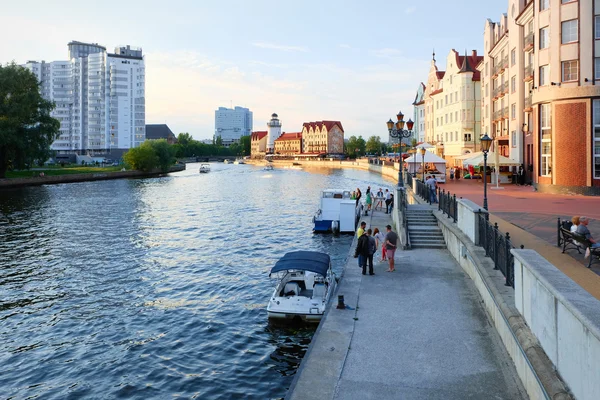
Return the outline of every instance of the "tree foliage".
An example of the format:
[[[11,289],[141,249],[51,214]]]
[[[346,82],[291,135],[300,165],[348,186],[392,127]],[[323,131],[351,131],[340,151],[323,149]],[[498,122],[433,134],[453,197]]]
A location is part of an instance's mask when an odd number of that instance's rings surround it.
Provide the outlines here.
[[[364,156],[366,149],[366,143],[362,136],[357,137],[355,136],[351,136],[346,144],[345,149],[345,154],[351,157],[355,157]]]
[[[147,172],[151,171],[159,166],[159,158],[154,149],[150,141],[147,140],[138,147],[129,149],[123,156],[123,159],[127,165],[136,170]]]
[[[41,96],[37,79],[29,70],[12,63],[4,66],[0,65],[0,178],[4,178],[8,168],[22,169],[32,165],[34,161],[43,162],[50,156],[50,146],[57,138],[59,134],[60,122],[49,115],[55,106],[53,102],[47,101]]]
[[[175,153],[175,157],[197,157],[220,156],[241,156],[250,155],[250,136],[242,136],[239,144],[235,143],[228,147],[224,147],[218,143],[223,143],[218,136],[215,144],[207,144],[193,139],[189,133],[179,133],[177,140],[177,144],[174,145]]]
[[[379,136],[372,136],[367,140],[366,145],[366,152],[372,154],[379,154],[382,150],[381,140]]]

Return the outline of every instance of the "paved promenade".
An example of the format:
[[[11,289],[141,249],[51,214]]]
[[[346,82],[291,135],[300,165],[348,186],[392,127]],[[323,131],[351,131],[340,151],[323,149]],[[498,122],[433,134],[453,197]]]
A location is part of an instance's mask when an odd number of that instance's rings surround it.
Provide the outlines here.
[[[470,398],[519,399],[527,397],[510,358],[504,348],[497,333],[489,323],[479,295],[470,280],[446,250],[423,249],[396,252],[396,272],[388,273],[386,263],[376,263],[374,276],[362,275],[355,258],[350,257],[337,293],[344,296],[347,308],[343,310],[335,309],[335,301],[322,322],[287,398],[291,400],[320,399],[459,399]],[[376,211],[374,216],[364,217],[370,227],[382,228],[391,223],[391,216]]]
[[[596,197],[586,196],[547,194],[535,192],[531,186],[508,185],[501,185],[504,189],[488,189],[488,198],[491,222],[497,222],[501,231],[510,233],[512,243],[517,247],[523,246],[534,250],[577,283],[594,297],[600,300],[600,264],[594,264],[591,269],[586,268],[588,261],[582,254],[578,254],[576,250],[570,250],[563,254],[557,245],[557,217],[569,219],[574,215],[585,215],[592,219],[589,226],[595,238],[600,238],[600,208]],[[460,197],[466,198],[478,204],[483,204],[483,183],[467,180],[449,181],[440,187]]]

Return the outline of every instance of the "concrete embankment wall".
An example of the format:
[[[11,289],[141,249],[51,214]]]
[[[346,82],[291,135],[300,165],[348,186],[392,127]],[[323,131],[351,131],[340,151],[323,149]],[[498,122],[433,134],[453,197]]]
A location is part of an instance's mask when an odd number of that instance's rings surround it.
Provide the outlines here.
[[[50,176],[26,178],[13,178],[0,180],[0,189],[7,188],[14,188],[32,186],[37,186],[51,184],[73,183],[80,182],[103,180],[134,178],[142,178],[163,175],[164,173],[158,170],[150,172],[132,171],[100,172],[98,173],[71,174],[54,176]],[[171,167],[168,172],[176,172],[186,170],[185,164],[178,164]]]
[[[516,250],[512,250],[515,260],[515,305],[540,343],[545,352],[569,387],[576,399],[590,400],[600,398],[600,302],[533,250]]]
[[[491,322],[499,334],[505,347],[513,360],[522,383],[531,399],[568,399],[572,397],[534,333],[515,305],[515,290],[505,285],[506,281],[500,270],[494,270],[493,260],[485,256],[484,249],[475,245],[478,240],[477,214],[482,212],[478,205],[468,200],[458,200],[458,223],[456,224],[440,211],[433,212],[444,235],[448,251],[472,280],[481,296]]]

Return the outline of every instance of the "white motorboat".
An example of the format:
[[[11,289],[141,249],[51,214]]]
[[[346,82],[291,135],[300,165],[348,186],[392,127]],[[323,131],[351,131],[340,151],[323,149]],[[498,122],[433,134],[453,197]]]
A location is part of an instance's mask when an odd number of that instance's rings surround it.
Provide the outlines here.
[[[274,170],[274,169],[273,165],[269,164],[270,165],[266,165],[264,168],[265,171],[270,171]]]
[[[356,200],[351,198],[352,196],[350,191],[337,189],[328,189],[322,191],[320,202],[320,207],[313,219],[314,227],[313,232],[334,232],[351,233],[355,232],[357,222],[360,217],[362,206],[360,202],[357,204]]]
[[[229,160],[225,159],[224,162],[225,164],[229,164],[231,162]]]
[[[267,307],[268,317],[274,320],[301,320],[307,322],[319,322],[324,314],[326,307],[336,288],[336,279],[331,267],[330,256],[324,253],[312,251],[293,251],[285,254],[272,268],[269,276],[278,275],[279,281],[270,299]]]
[[[199,173],[206,173],[210,172],[210,165],[208,164],[201,164],[199,169]]]
[[[232,163],[236,165],[241,164],[245,164],[245,161],[242,159],[237,159]]]

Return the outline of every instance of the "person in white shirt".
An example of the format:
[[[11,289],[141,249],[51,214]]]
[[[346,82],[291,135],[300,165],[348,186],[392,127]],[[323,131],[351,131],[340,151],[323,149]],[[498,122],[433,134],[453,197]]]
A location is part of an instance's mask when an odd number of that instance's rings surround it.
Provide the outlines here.
[[[429,188],[430,190],[430,202],[433,203],[437,203],[436,188],[437,190],[437,182],[434,176],[429,176],[425,183]]]

